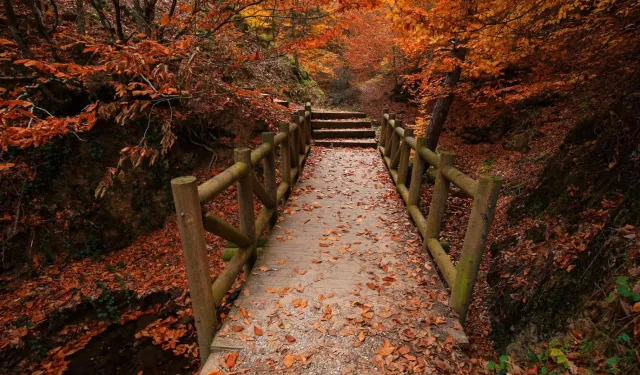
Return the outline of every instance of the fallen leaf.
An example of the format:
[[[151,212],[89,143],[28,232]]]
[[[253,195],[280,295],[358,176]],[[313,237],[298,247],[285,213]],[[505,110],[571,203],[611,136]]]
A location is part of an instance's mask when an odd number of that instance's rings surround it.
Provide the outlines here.
[[[296,340],[293,336],[289,335],[286,335],[285,337],[288,342],[291,343],[295,342]]]
[[[395,349],[395,347],[393,347],[388,339],[385,339],[382,347],[378,349],[377,354],[383,355],[384,356],[389,355],[393,353]]]
[[[257,336],[263,336],[263,331],[260,327],[256,326],[254,326],[254,334]]]
[[[231,329],[236,332],[240,332],[244,330],[244,327],[242,326],[237,325],[233,325],[232,327],[231,325]]]
[[[230,352],[232,353],[227,353],[225,356],[225,363],[226,367],[230,369],[234,367],[236,363],[237,357],[238,359],[239,353],[237,352]]]
[[[294,361],[294,357],[292,355],[286,354],[283,360],[283,364],[288,368],[289,368],[293,365]]]

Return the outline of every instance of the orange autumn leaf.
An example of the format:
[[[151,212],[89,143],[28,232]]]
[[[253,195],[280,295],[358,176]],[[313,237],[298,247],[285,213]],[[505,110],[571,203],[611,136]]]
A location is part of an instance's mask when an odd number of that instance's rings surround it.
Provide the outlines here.
[[[239,355],[239,353],[237,352],[231,352],[224,355],[225,363],[226,367],[230,369],[234,367],[236,364],[237,359]]]
[[[257,336],[263,336],[264,332],[263,331],[260,327],[256,326],[254,326],[254,334]]]
[[[292,355],[288,354],[286,354],[282,362],[288,368],[289,368],[293,365],[294,361],[294,357]]]
[[[376,353],[384,356],[392,354],[395,350],[396,348],[392,346],[389,340],[387,339],[385,339],[381,348],[380,347]]]

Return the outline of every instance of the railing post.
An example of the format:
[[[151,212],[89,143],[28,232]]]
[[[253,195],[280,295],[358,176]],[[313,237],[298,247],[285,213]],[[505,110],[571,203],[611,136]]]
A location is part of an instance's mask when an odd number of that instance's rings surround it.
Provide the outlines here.
[[[407,206],[418,205],[421,189],[422,179],[424,172],[426,163],[419,154],[418,150],[426,145],[426,137],[418,137],[416,141],[416,151],[414,154],[413,162],[413,166],[409,191]]]
[[[198,195],[196,178],[192,176],[174,178],[171,183],[185,264],[192,307],[197,333],[200,356],[202,364],[206,361],[210,352],[210,347],[217,324],[216,308],[214,304],[210,274],[202,218],[202,212]]]
[[[277,208],[278,204],[277,197],[276,172],[274,134],[271,132],[264,132],[261,134],[263,146],[267,144],[271,146],[271,149],[263,159],[263,173],[265,189],[275,203],[276,209],[272,218],[271,227],[275,224],[277,217]]]
[[[312,106],[310,102],[305,103],[305,111],[306,131],[307,129],[306,136],[306,142],[309,146],[311,144],[312,130],[311,120]]]
[[[391,153],[391,146],[394,132],[394,128],[392,125],[392,119],[395,126],[395,114],[389,114],[389,120],[387,124],[387,132],[385,142],[384,156],[389,157],[390,157]]]
[[[249,173],[237,181],[237,192],[239,208],[239,218],[241,231],[251,239],[252,243],[250,248],[239,249],[242,251],[251,251],[251,255],[248,259],[245,268],[245,276],[249,274],[257,258],[254,208],[253,199],[253,173],[251,161],[251,150],[248,148],[236,148],[234,151],[234,161],[246,164],[249,168]]]
[[[398,167],[398,175],[396,185],[406,185],[406,179],[408,171],[409,161],[411,149],[405,140],[409,137],[413,137],[414,130],[407,128],[404,133],[404,138],[401,144],[400,155]]]
[[[298,125],[297,129],[289,133],[291,140],[290,138],[291,156],[290,154],[291,160],[291,168],[299,168],[299,141],[300,129]],[[298,114],[292,114],[290,122],[292,124],[297,124]],[[295,180],[295,176],[291,178],[292,182]]]
[[[481,175],[476,187],[472,208],[457,269],[457,273],[449,304],[459,314],[461,323],[464,324],[478,273],[489,229],[494,215],[502,179],[495,176]]]
[[[445,166],[453,166],[456,156],[454,153],[442,152],[440,155],[440,160],[437,169],[437,173],[432,195],[427,224],[425,240],[431,238],[438,240],[442,221],[446,208],[449,191],[450,183],[445,177],[442,172]]]
[[[307,133],[305,117],[305,110],[299,110],[298,113],[298,121],[300,133],[299,141],[300,149],[299,151],[300,153],[302,159],[306,153],[306,135]]]
[[[388,109],[384,109],[383,111],[383,115],[381,123],[378,146],[380,147],[384,147],[386,138],[385,139],[387,132],[387,119],[385,119],[385,115],[388,115]]]
[[[393,162],[398,151],[400,142],[400,137],[396,131],[396,128],[400,127],[401,129],[403,126],[403,122],[400,120],[395,120],[395,123],[393,128],[392,129],[392,138],[390,150],[390,169],[394,169],[398,166],[396,161],[395,166]]]
[[[291,159],[290,148],[291,136],[289,130],[289,124],[284,122],[278,123],[279,132],[286,134],[286,136],[280,146],[280,158],[281,168],[280,172],[281,176],[281,180],[287,183],[290,188],[292,184],[291,171]]]

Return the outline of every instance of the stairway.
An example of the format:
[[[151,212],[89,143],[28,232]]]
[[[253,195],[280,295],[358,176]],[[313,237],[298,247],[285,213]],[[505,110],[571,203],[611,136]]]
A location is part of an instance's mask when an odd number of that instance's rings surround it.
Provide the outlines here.
[[[375,131],[371,125],[371,121],[366,119],[366,114],[359,112],[313,112],[311,123],[313,137],[317,146],[354,147],[368,147],[375,148],[377,145],[375,138]]]

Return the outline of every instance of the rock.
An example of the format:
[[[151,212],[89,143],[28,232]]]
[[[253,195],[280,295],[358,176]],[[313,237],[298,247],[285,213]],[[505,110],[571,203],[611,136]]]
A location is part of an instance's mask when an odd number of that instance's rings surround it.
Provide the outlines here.
[[[528,152],[530,149],[529,143],[531,136],[526,132],[522,132],[511,135],[503,140],[502,146],[505,150],[509,150],[516,151],[523,153]]]

